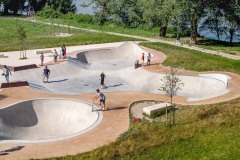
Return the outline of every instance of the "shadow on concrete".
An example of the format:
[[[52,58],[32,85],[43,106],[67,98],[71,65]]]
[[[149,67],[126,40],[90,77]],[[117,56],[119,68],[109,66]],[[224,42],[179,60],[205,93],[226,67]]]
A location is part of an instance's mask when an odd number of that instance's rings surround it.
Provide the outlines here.
[[[116,87],[124,85],[122,84],[118,84],[116,85],[106,86],[106,88]]]
[[[25,147],[26,146],[15,146],[17,147],[13,147],[9,149],[2,151],[0,151],[0,156],[3,155],[8,155],[9,153],[19,151]]]
[[[0,95],[0,100],[2,100],[8,97],[4,95]]]
[[[50,81],[47,83],[54,83],[57,82],[55,83],[59,82],[63,82],[68,80],[69,79],[65,79],[61,80]]]
[[[129,107],[116,107],[114,108],[108,108],[108,110],[103,110],[105,111],[118,110],[125,109]]]

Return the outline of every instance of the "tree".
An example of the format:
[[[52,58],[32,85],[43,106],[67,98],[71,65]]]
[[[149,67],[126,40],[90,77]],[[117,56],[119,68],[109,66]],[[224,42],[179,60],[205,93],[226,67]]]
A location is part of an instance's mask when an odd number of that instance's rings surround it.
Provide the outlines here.
[[[23,26],[22,25],[18,25],[17,32],[17,37],[19,41],[19,47],[20,55],[20,59],[24,59],[28,58],[26,56],[26,52],[24,46],[24,41],[26,38],[26,33]]]
[[[51,8],[55,10],[59,10],[61,13],[65,14],[70,12],[75,13],[77,8],[76,7],[74,3],[73,5],[73,0],[48,0],[47,2],[51,7]]]
[[[229,0],[229,2],[228,3],[224,3],[222,8],[224,13],[225,21],[226,26],[225,27],[229,34],[229,37],[230,45],[233,46],[233,39],[236,32],[239,28],[240,24],[240,5],[238,1],[234,0]]]
[[[173,105],[172,100],[173,98],[181,88],[182,86],[183,88],[184,84],[178,76],[176,75],[177,69],[175,69],[172,67],[170,67],[170,73],[166,73],[165,78],[164,76],[161,80],[163,83],[159,90],[163,91],[169,98],[170,96],[171,110],[173,111],[172,114],[172,125],[176,124],[175,123],[175,105]],[[166,107],[166,123],[168,126],[168,107]]]
[[[0,3],[1,1],[4,7],[4,14],[7,15],[9,10],[13,11],[13,14],[16,15],[20,9],[20,11],[21,11],[25,9],[25,5],[24,5],[26,1],[27,0],[1,0]]]
[[[197,44],[198,30],[198,26],[202,17],[204,17],[206,12],[205,8],[212,2],[210,1],[215,1],[213,0],[176,0],[176,1],[179,5],[179,10],[180,10],[179,14],[182,15],[180,14],[186,15],[188,22],[189,20],[191,35],[190,34],[191,41],[192,43]]]
[[[93,4],[96,6],[94,7],[93,7],[95,11],[95,15],[100,25],[103,25],[108,19],[112,14],[113,16],[114,4],[114,0],[87,0],[82,4],[80,5],[83,7],[87,7]]]
[[[181,87],[184,86],[184,83],[182,83],[180,78],[176,75],[177,69],[175,69],[172,67],[170,67],[170,73],[166,73],[166,74],[161,80],[163,83],[159,90],[163,91],[169,98],[170,96],[170,103],[172,104],[173,97],[176,95],[179,90],[181,90]]]

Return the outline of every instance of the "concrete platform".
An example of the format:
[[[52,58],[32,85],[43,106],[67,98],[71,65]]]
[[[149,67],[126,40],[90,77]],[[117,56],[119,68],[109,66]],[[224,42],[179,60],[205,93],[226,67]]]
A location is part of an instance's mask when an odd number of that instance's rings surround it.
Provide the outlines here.
[[[146,107],[143,108],[143,113],[147,114],[147,115],[151,116],[154,112],[159,111],[166,109],[166,107],[170,107],[172,105],[169,103],[161,103],[159,104],[158,104]]]

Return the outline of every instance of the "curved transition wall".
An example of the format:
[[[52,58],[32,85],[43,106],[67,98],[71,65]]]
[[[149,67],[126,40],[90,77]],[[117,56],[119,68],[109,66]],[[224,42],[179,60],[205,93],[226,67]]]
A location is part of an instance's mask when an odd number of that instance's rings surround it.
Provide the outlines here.
[[[77,54],[77,60],[85,64],[89,65],[88,69],[96,69],[113,70],[120,69],[128,67],[133,66],[136,60],[140,60],[143,52],[145,55],[145,61],[147,61],[147,56],[148,52],[145,51],[135,43],[133,42],[125,42],[125,43],[116,48],[110,49],[105,49],[88,51]]]
[[[102,116],[100,112],[92,112],[92,105],[82,101],[66,99],[37,99],[33,100],[29,100],[14,104],[0,110],[0,142],[5,142],[9,140],[21,141],[26,142],[30,142],[53,141],[68,138],[78,135],[85,132],[94,127],[100,122]]]

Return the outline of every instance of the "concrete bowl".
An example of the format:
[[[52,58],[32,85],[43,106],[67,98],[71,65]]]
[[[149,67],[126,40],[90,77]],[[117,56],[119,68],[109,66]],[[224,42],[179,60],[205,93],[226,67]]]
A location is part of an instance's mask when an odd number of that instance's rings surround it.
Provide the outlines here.
[[[0,143],[9,142],[19,142],[28,143],[45,142],[61,140],[77,136],[84,133],[97,126],[100,122],[102,118],[102,112],[92,111],[92,106],[93,105],[83,101],[68,99],[32,99],[30,100],[24,101],[10,105],[0,110]],[[93,107],[96,111],[96,106]]]

